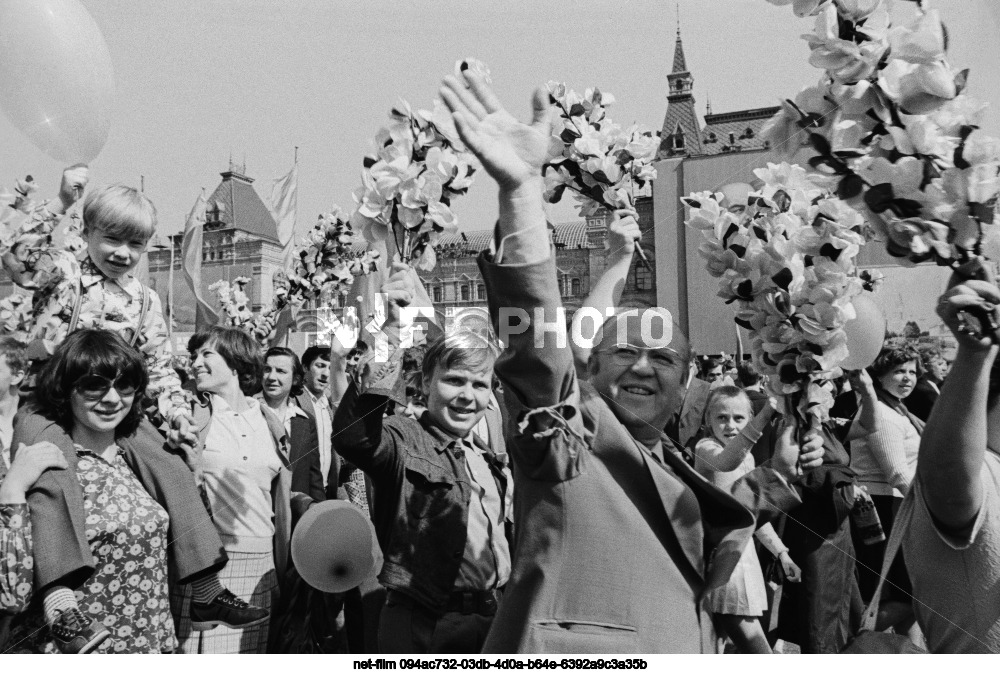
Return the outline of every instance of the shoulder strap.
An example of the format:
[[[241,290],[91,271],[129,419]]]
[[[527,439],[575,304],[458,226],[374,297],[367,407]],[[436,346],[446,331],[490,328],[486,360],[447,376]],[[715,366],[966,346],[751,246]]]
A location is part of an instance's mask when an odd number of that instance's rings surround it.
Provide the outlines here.
[[[140,284],[141,292],[141,306],[138,324],[129,343],[130,346],[135,347],[144,325],[144,322],[148,312],[151,299],[149,290],[144,284]]]
[[[912,517],[914,504],[914,484],[910,489],[903,501],[896,515],[886,547],[879,580],[871,601],[864,614],[860,631],[874,631],[880,604],[881,594],[891,566],[900,550],[903,536],[910,523]]]

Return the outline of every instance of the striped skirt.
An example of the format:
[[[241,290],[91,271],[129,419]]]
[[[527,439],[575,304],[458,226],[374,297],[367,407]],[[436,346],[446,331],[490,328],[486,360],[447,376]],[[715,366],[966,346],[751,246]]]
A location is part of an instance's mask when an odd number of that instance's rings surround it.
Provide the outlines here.
[[[713,590],[706,595],[706,608],[713,613],[720,614],[757,617],[761,616],[769,608],[762,571],[753,541],[749,540],[738,563],[726,584]]]
[[[193,631],[190,616],[191,591],[189,586],[175,586],[173,595],[179,646],[176,652],[190,654],[215,653],[226,654],[249,653],[266,653],[270,620],[248,629],[236,630],[220,625],[209,631]],[[228,551],[229,562],[219,574],[220,582],[234,594],[251,604],[271,610],[274,596],[277,590],[277,577],[271,552],[249,553]]]

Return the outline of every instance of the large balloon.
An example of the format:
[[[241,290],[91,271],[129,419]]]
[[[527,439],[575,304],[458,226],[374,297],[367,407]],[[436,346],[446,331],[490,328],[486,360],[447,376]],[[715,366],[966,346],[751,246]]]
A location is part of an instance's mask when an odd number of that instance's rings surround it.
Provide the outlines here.
[[[339,500],[331,500],[312,505],[301,518],[295,528],[291,543],[291,554],[294,565],[302,578],[311,586],[321,591],[331,593],[348,591],[380,572],[383,559],[372,522],[360,509],[349,503]]]
[[[42,152],[63,163],[89,162],[99,154],[107,139],[115,93],[115,82],[110,53],[97,24],[78,0],[0,0],[0,106],[15,127],[25,134]]]
[[[886,331],[886,322],[884,316],[867,292],[863,292],[852,300],[857,315],[855,319],[847,322],[844,327],[847,339],[847,347],[850,353],[840,365],[844,370],[856,370],[866,368],[874,362],[883,345]]]

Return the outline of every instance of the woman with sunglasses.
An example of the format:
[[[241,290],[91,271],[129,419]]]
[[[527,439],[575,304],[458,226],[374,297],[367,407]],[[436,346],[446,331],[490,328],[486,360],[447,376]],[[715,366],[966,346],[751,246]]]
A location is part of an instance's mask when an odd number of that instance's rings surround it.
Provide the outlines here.
[[[198,439],[196,467],[215,524],[230,561],[219,577],[224,586],[239,598],[269,610],[277,598],[279,578],[285,577],[289,550],[293,506],[305,508],[311,501],[306,495],[292,494],[288,439],[283,424],[275,412],[252,397],[261,389],[264,362],[260,347],[252,337],[238,328],[215,327],[194,334],[188,345],[199,402],[193,412]],[[264,653],[268,647],[269,617],[240,631],[221,625],[210,631],[201,631],[190,619],[190,593],[174,596],[180,599],[178,630],[181,650],[187,653]]]
[[[148,379],[143,357],[114,332],[87,329],[74,332],[63,342],[39,374],[35,393],[40,412],[63,428],[73,440],[76,454],[69,467],[82,488],[84,524],[96,571],[75,593],[78,605],[64,621],[91,619],[107,628],[105,639],[92,643],[91,651],[126,653],[172,652],[176,644],[173,620],[170,613],[166,548],[169,518],[165,509],[144,489],[123,456],[118,441],[134,433],[142,416],[142,403]],[[28,610],[16,619],[9,641],[10,651],[55,652],[62,622],[47,628],[40,597],[36,596]]]

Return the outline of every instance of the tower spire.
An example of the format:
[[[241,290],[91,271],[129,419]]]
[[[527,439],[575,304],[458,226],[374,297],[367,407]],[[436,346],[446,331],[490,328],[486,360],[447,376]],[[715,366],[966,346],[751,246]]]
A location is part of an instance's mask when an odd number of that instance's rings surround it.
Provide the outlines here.
[[[687,67],[680,27],[679,2],[676,6],[676,39],[671,72],[667,75],[668,85],[668,104],[663,126],[660,133],[661,141],[658,158],[701,154],[701,129],[694,105],[693,88],[693,78]]]

